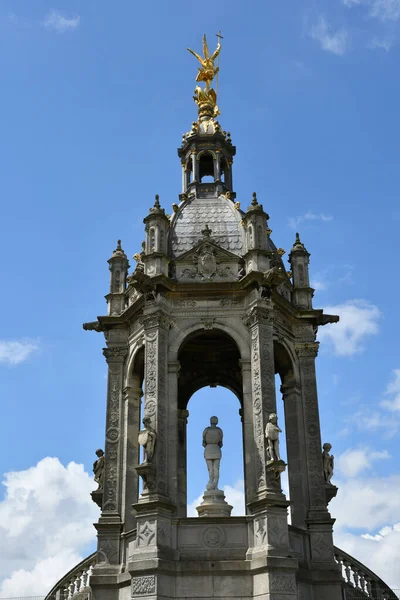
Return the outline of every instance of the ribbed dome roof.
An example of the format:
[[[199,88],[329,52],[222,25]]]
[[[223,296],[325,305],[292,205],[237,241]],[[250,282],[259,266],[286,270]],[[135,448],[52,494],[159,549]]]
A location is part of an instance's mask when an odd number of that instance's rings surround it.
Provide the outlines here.
[[[170,251],[173,259],[192,249],[202,238],[202,231],[207,224],[211,230],[211,238],[222,248],[240,256],[245,253],[245,243],[244,230],[241,223],[242,217],[240,211],[236,210],[232,201],[224,196],[215,197],[201,198],[195,197],[186,201],[175,214],[170,228]]]

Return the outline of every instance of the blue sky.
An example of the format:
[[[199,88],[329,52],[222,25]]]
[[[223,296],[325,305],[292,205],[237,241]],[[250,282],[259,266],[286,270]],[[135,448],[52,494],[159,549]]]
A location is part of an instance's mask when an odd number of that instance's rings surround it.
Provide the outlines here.
[[[400,478],[398,474],[400,407],[397,234],[400,225],[399,190],[399,87],[400,0],[255,0],[249,3],[221,0],[207,9],[195,3],[86,0],[28,1],[2,0],[0,7],[0,61],[2,125],[0,140],[0,214],[3,291],[0,297],[0,394],[5,425],[0,440],[0,470],[6,483],[0,492],[0,527],[8,538],[7,549],[1,549],[0,596],[38,592],[93,547],[92,523],[98,516],[89,496],[94,449],[103,445],[104,433],[106,370],[101,335],[82,331],[81,324],[107,312],[104,297],[108,290],[108,259],[119,237],[129,257],[139,250],[144,232],[142,221],[157,192],[168,213],[180,190],[181,174],[176,149],[197,114],[192,95],[197,66],[185,47],[200,49],[204,31],[213,45],[219,28],[224,36],[219,83],[220,122],[235,142],[234,187],[243,208],[247,206],[255,189],[269,215],[275,243],[289,251],[297,230],[311,254],[311,278],[316,291],[314,305],[341,314],[342,324],[323,329],[318,367],[322,438],[332,443],[336,461],[335,481],[341,488],[331,506],[338,542],[400,589],[394,566],[400,559]],[[227,390],[202,390],[190,400],[189,464],[200,476],[189,478],[189,502],[194,504],[204,488],[206,472],[201,455],[201,436],[205,415],[218,414],[226,439],[221,483],[233,489],[240,506],[241,453],[237,401]],[[62,546],[48,535],[52,525],[34,525],[36,515],[45,510],[67,528],[85,531]],[[42,541],[43,552],[34,558],[25,545],[27,530]],[[53,489],[51,511],[46,492]]]

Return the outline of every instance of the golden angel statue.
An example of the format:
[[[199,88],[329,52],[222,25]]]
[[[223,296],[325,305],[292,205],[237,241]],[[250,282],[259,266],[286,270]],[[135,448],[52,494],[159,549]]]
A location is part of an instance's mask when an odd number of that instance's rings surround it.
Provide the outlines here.
[[[205,90],[207,93],[210,88],[210,85],[215,76],[219,72],[219,67],[214,67],[214,62],[220,52],[221,46],[219,38],[218,39],[218,43],[214,52],[210,57],[206,36],[204,33],[203,38],[203,51],[204,57],[202,57],[198,54],[189,48],[186,49],[197,58],[201,65],[202,66],[198,69],[198,73],[196,79],[197,82],[205,81]]]

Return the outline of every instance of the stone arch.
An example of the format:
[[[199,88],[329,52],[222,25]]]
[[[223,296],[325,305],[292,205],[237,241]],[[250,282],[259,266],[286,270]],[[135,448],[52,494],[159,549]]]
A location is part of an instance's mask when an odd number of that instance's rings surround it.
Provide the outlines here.
[[[130,352],[128,358],[125,376],[124,386],[126,387],[131,386],[135,383],[134,379],[139,376],[140,385],[142,385],[144,378],[144,339],[145,338],[141,337],[136,340],[130,349]]]
[[[185,410],[190,399],[194,393],[203,387],[208,386],[214,387],[221,386],[227,388],[237,396],[241,404],[243,403],[243,393],[240,350],[234,339],[230,335],[218,328],[206,329],[198,329],[187,335],[179,347],[178,358],[180,365],[180,371],[178,383],[178,409]]]
[[[251,356],[250,351],[250,341],[248,329],[240,322],[234,324],[227,325],[224,323],[216,321],[213,325],[215,329],[218,329],[224,332],[234,340],[239,350],[241,360],[250,360]],[[172,338],[169,348],[169,362],[173,362],[178,361],[179,350],[184,341],[188,336],[197,331],[201,331],[205,329],[203,325],[196,320],[186,326],[184,331],[182,330],[177,330],[176,336]]]

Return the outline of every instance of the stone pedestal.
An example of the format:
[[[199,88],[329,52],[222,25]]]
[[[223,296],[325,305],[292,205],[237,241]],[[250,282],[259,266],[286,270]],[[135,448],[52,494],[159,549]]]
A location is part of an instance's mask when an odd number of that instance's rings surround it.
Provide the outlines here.
[[[233,507],[225,501],[225,496],[223,491],[218,489],[213,490],[205,490],[203,497],[203,501],[196,509],[198,513],[199,517],[229,517],[231,513]]]

